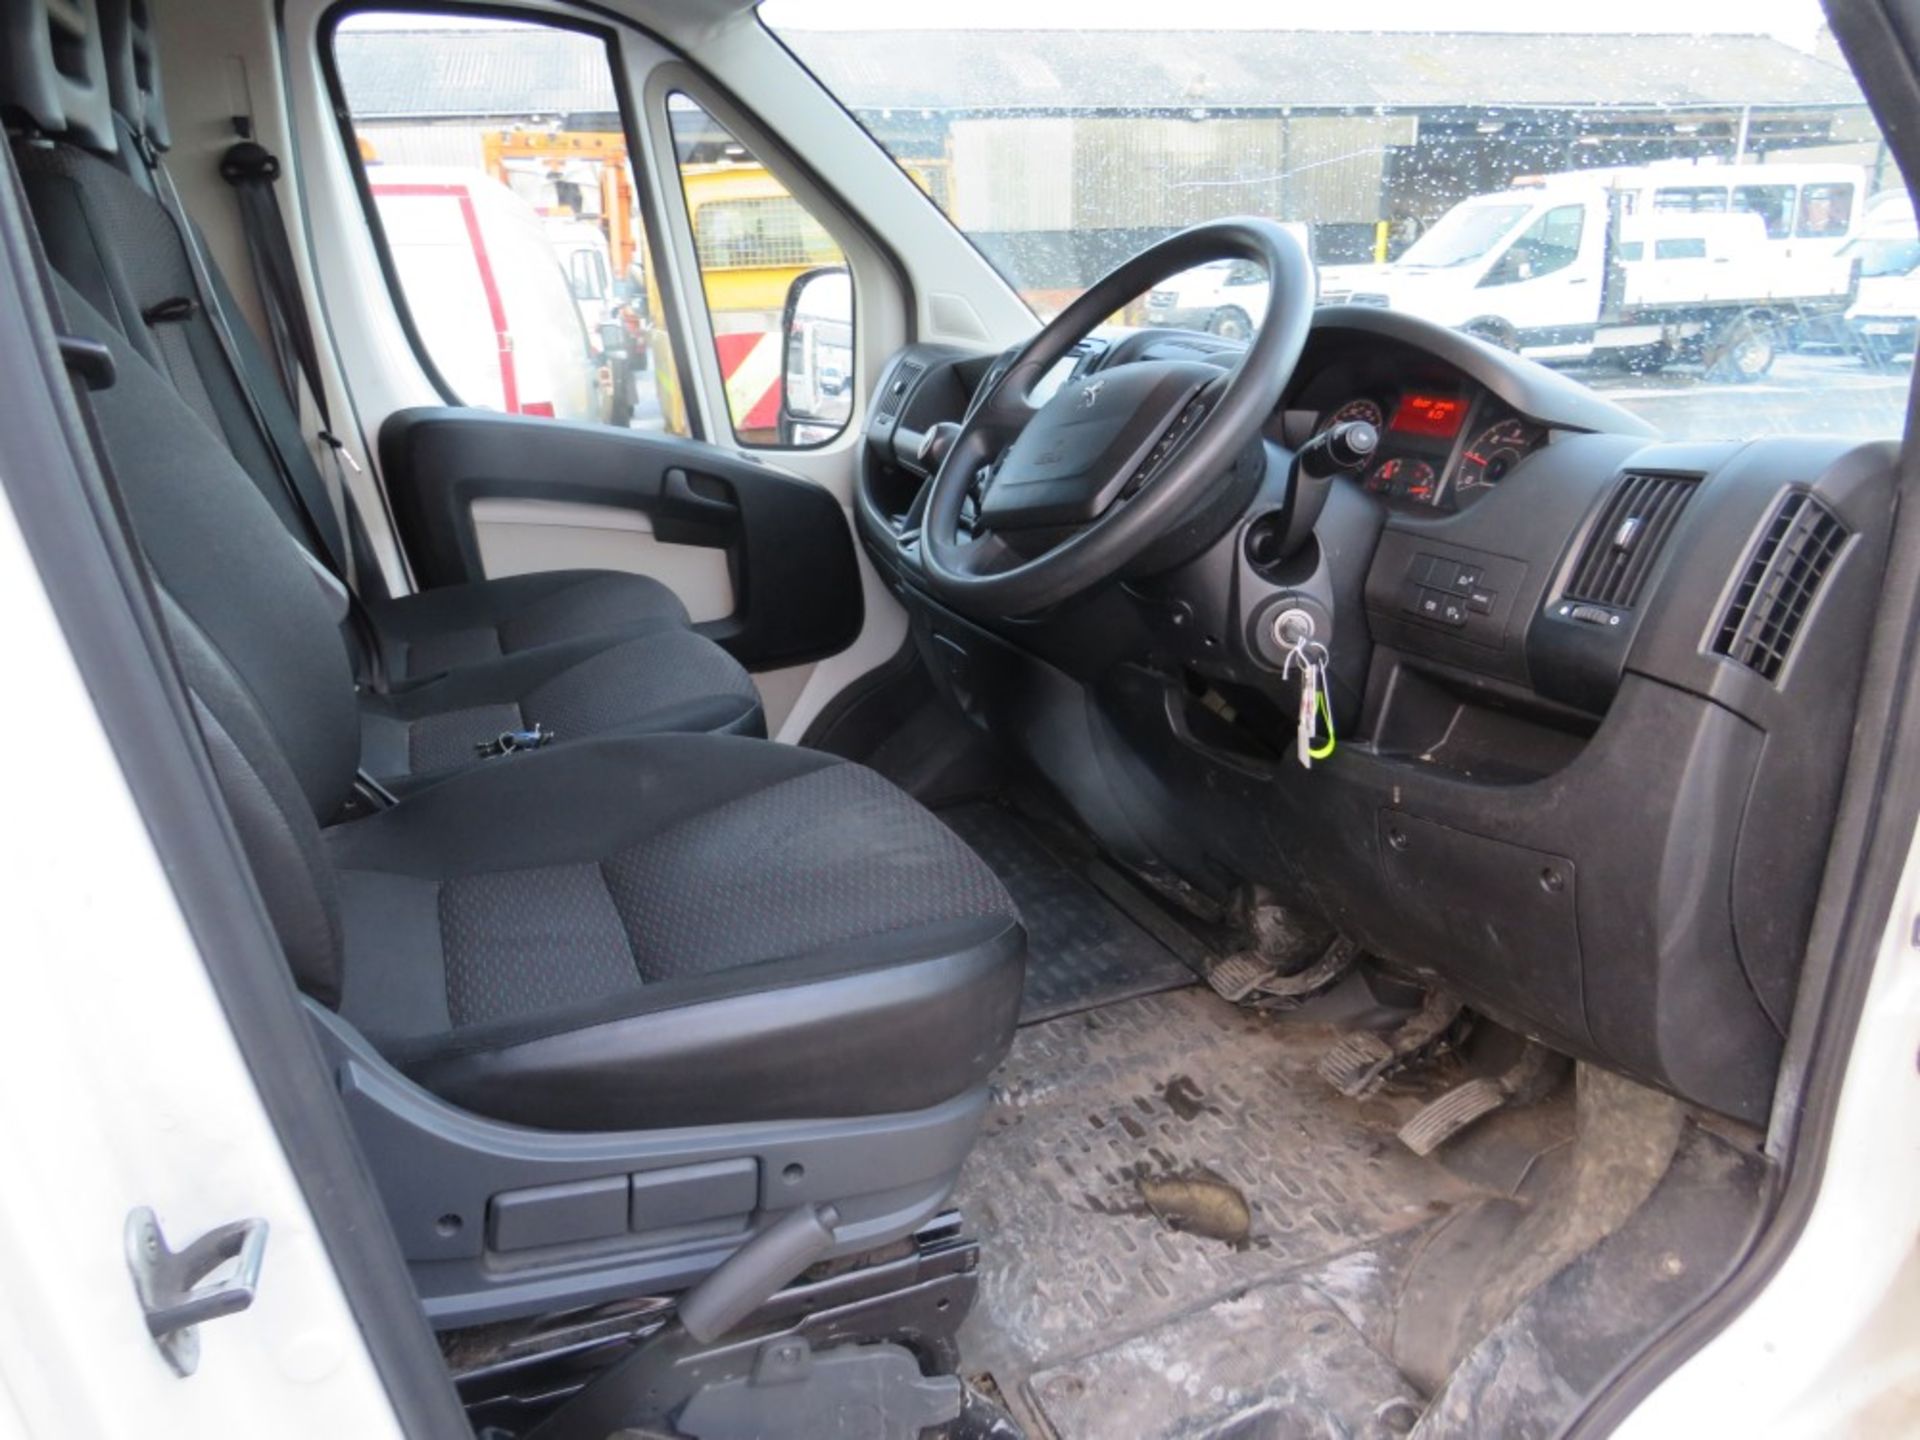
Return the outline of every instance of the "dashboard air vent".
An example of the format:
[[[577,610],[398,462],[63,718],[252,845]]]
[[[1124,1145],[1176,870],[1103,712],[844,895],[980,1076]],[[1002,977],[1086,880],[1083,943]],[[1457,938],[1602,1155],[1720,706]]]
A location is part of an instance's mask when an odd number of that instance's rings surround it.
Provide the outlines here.
[[[1712,651],[1747,667],[1770,681],[1780,676],[1795,638],[1830,567],[1849,535],[1843,524],[1818,500],[1801,491],[1784,496],[1747,562],[1712,644]]]
[[[1582,551],[1564,595],[1568,601],[1628,610],[1638,602],[1652,569],[1695,488],[1698,477],[1629,473],[1616,485]]]
[[[891,419],[897,415],[905,398],[926,367],[921,361],[904,360],[897,368],[888,383],[877,407],[879,417]]]

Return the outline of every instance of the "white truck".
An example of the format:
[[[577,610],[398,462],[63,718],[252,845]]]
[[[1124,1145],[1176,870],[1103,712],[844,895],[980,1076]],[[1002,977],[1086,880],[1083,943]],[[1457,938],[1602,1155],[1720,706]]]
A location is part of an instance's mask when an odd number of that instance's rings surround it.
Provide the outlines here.
[[[1911,199],[1902,192],[1876,198],[1858,234],[1841,254],[1858,263],[1859,281],[1857,295],[1844,317],[1846,330],[1856,350],[1874,367],[1912,358],[1920,331],[1920,231]]]
[[[1799,254],[1769,241],[1767,218],[1755,210],[1681,210],[1633,204],[1637,192],[1583,176],[1568,176],[1468,199],[1451,209],[1394,264],[1330,272],[1322,277],[1321,300],[1387,307],[1416,314],[1543,360],[1617,359],[1641,369],[1680,361],[1704,363],[1721,378],[1752,381],[1770,370],[1782,328],[1846,310],[1855,287],[1853,263],[1825,250]]]
[[[507,412],[571,419],[609,419],[609,380],[588,336],[574,282],[541,218],[519,195],[481,170],[461,167],[380,165],[368,177],[389,254],[421,334],[447,338],[432,355],[447,385],[466,403]]]
[[[1267,312],[1269,289],[1266,274],[1257,264],[1246,261],[1218,261],[1195,267],[1148,292],[1145,321],[1151,325],[1201,329],[1231,339],[1251,338],[1257,318]],[[1310,227],[1302,222],[1281,222],[1311,253]]]

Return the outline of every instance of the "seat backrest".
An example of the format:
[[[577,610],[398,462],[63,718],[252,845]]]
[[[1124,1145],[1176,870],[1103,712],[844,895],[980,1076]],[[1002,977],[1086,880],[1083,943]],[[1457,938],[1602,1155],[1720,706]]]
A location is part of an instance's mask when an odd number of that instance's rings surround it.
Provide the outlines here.
[[[224,446],[130,342],[69,283],[55,278],[68,329],[108,347],[117,368],[114,383],[90,399],[132,531],[163,597],[166,622],[226,799],[301,988],[330,1003],[338,999],[340,947],[333,874],[320,842],[320,822],[339,813],[352,791],[358,765],[359,723],[352,668],[337,621],[337,602]]]
[[[10,21],[0,32],[0,105],[17,123],[13,149],[50,264],[126,336],[145,359],[168,378],[192,411],[223,441],[290,534],[335,565],[345,555],[344,535],[328,491],[283,390],[203,243],[198,248],[243,374],[228,359],[216,321],[201,302],[187,235],[156,193],[139,148],[166,149],[168,131],[158,89],[157,55],[143,0],[85,0],[78,8],[90,27],[94,43],[63,60],[48,28],[23,29]],[[37,98],[79,81],[67,71],[97,71],[81,91],[100,102],[81,125]],[[289,479],[308,501],[301,506],[288,491]]]

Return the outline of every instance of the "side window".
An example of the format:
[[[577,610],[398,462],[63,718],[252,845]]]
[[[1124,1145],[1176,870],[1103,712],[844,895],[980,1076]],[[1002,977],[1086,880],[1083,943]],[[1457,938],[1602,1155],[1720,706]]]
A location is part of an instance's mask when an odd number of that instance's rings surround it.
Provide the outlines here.
[[[1701,259],[1706,258],[1706,242],[1703,237],[1656,239],[1653,258],[1658,261],[1668,260]]]
[[[1703,213],[1725,213],[1728,202],[1728,191],[1722,187],[1667,187],[1654,192],[1654,210],[1662,212]]]
[[[597,34],[533,21],[361,8],[339,20],[330,42],[334,75],[399,306],[433,371],[457,402],[508,412],[686,433],[671,351],[654,324],[660,312],[648,239],[639,211],[607,41]]]
[[[1808,238],[1831,238],[1845,235],[1849,228],[1855,188],[1851,183],[1808,184],[1802,188],[1799,215],[1795,232],[1797,236]]]
[[[1581,205],[1558,206],[1542,216],[1515,241],[1483,283],[1500,284],[1536,279],[1570,266],[1577,259],[1581,242],[1585,207]]]
[[[1792,185],[1748,185],[1735,187],[1733,191],[1733,209],[1737,212],[1756,213],[1762,216],[1770,239],[1783,239],[1791,233],[1795,193]]]
[[[676,92],[668,100],[669,120],[731,424],[738,442],[753,448],[821,444],[841,431],[851,416],[855,370],[852,286],[844,255],[830,233],[744,145],[695,100]]]

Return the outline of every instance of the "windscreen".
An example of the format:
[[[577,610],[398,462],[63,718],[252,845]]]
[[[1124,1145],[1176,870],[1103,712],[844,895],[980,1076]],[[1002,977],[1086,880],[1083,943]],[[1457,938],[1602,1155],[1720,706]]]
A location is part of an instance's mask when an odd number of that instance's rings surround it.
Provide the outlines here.
[[[1442,267],[1460,266],[1483,258],[1530,210],[1525,205],[1479,205],[1468,203],[1452,209],[1407,248],[1401,258],[1403,264]]]
[[[1871,333],[1856,305],[1861,274],[1900,264],[1906,247],[1857,244],[1905,200],[1897,167],[1815,0],[1618,0],[1598,8],[1515,0],[1464,0],[1446,7],[1382,0],[1363,8],[1280,6],[1269,0],[1192,0],[1175,8],[1107,0],[919,0],[762,0],[760,17],[1042,319],[1141,248],[1194,223],[1238,214],[1270,217],[1305,241],[1319,272],[1318,302],[1399,309],[1556,367],[1681,439],[1782,431],[1886,437],[1902,430],[1912,333],[1876,299]],[[1178,327],[1244,340],[1264,321],[1268,290],[1210,274],[1169,277],[1114,317],[1115,324]],[[1649,216],[1701,212],[1760,220],[1726,229],[1727,263],[1621,266],[1643,235],[1618,233]]]

